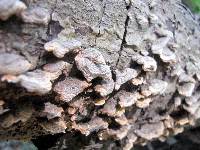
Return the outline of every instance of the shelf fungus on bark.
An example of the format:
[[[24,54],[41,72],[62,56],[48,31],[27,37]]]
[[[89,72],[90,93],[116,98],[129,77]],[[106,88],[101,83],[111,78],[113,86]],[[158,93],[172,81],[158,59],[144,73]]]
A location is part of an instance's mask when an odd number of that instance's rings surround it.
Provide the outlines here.
[[[55,118],[59,117],[57,118],[59,118],[63,115],[62,114],[64,111],[62,107],[59,107],[55,105],[50,103],[51,102],[48,102],[44,104],[44,109],[40,114],[40,116],[45,116],[49,119],[48,120]]]
[[[69,72],[70,73],[72,66],[73,65],[63,61],[58,61],[54,63],[50,63],[43,66],[43,70],[50,73],[51,74],[53,75],[51,76],[55,75],[55,79],[59,77],[58,76],[62,74],[63,73],[66,75],[64,76],[68,76]]]
[[[114,82],[112,78],[112,74],[110,68],[106,63],[102,54],[96,49],[92,48],[88,48],[79,52],[79,53],[75,58],[76,63],[77,67],[83,74],[87,81],[89,82],[98,77],[102,78],[101,84],[96,86],[95,89],[96,92],[100,93],[101,96],[105,96],[111,93],[113,93],[112,92],[114,88]]]
[[[195,88],[195,80],[193,79],[194,78],[185,74],[181,74],[183,75],[180,75],[179,80],[179,86],[178,84],[177,89],[180,95],[187,97],[193,96],[192,95]]]
[[[173,52],[168,48],[164,48],[161,54],[160,53],[160,57],[163,62],[172,64],[177,62],[177,59],[175,53]]]
[[[102,109],[99,110],[99,113],[103,114],[107,114],[108,116],[112,116],[112,117],[116,116],[117,112],[117,107],[116,109],[117,105],[117,100],[113,98],[111,98],[107,100]]]
[[[51,133],[52,134],[65,133],[65,131],[67,127],[65,121],[61,119],[52,119],[54,120],[44,121],[46,122],[41,122],[40,125],[44,130]]]
[[[110,139],[121,140],[126,137],[131,127],[130,125],[124,125],[126,126],[121,126],[118,130],[110,129],[104,130],[98,133],[98,136],[100,140],[105,140]]]
[[[136,106],[140,108],[147,108],[153,100],[150,98],[143,98],[145,99],[140,99],[136,101]]]
[[[19,105],[15,112],[9,112],[3,116],[1,116],[1,119],[0,126],[4,128],[8,128],[15,124],[20,122],[24,123],[30,119],[33,113],[33,109],[31,104],[27,103],[29,104]]]
[[[5,102],[2,100],[0,100],[0,115],[4,114],[4,113],[9,111],[9,109],[8,108],[4,108],[4,106]]]
[[[74,97],[83,92],[86,88],[90,86],[92,84],[90,84],[85,81],[80,80],[76,78],[68,77],[70,78],[67,78],[63,81],[61,81],[55,84],[54,88],[53,90],[59,95],[57,95],[59,100],[66,102],[67,102],[71,101]]]
[[[115,84],[113,80],[114,79],[107,79],[109,80],[106,79],[104,80],[103,81],[102,79],[101,84],[95,86],[94,89],[94,90],[102,96],[103,96],[103,97],[108,95],[108,94],[112,93],[114,88]]]
[[[0,56],[0,74],[18,75],[23,73],[27,71],[32,68],[32,65],[23,57],[19,55],[11,53],[1,53]]]
[[[143,97],[140,93],[136,92],[134,93],[123,91],[119,91],[121,92],[117,94],[119,94],[119,102],[118,102],[121,107],[129,107],[133,105],[137,102],[137,100],[142,98]]]
[[[21,17],[24,22],[29,23],[48,25],[48,24],[50,20],[50,13],[47,9],[40,7],[32,7],[34,8],[29,8],[25,10],[21,13]]]
[[[135,132],[138,136],[143,138],[147,140],[152,140],[152,139],[160,137],[162,134],[163,136],[164,131],[165,127],[164,129],[164,124],[161,122],[156,123],[146,124],[142,125],[140,129],[135,130]]]
[[[102,118],[96,117],[94,118],[92,118],[89,122],[85,123],[79,123],[77,124],[74,122],[73,121],[72,128],[79,131],[83,134],[87,136],[91,134],[92,132],[97,131],[108,128],[108,123],[103,120]]]
[[[126,68],[126,69],[122,71],[116,70],[115,69],[116,79],[115,86],[115,90],[119,90],[120,86],[130,80],[134,78],[138,75],[138,71],[134,69],[130,68]]]
[[[6,20],[11,16],[16,14],[17,15],[18,15],[27,8],[25,4],[20,0],[1,0],[0,3],[0,20],[6,21],[4,20]]]
[[[50,74],[49,72],[44,71],[37,69],[39,70],[35,70],[31,72],[28,72],[19,76],[18,78],[18,82],[19,82],[21,86],[27,89],[27,91],[32,92],[33,92],[43,95],[41,94],[45,94],[47,93],[52,89],[52,85],[51,80],[55,80],[55,76],[54,74]]]
[[[129,132],[126,138],[125,143],[125,147],[124,145],[123,150],[129,150],[133,148],[134,143],[134,141],[135,143],[138,138],[135,134],[131,132],[132,133]]]
[[[158,95],[159,93],[159,95],[164,93],[168,85],[169,84],[165,81],[157,79],[154,79],[150,81],[148,85],[144,85],[141,90],[141,94],[148,97],[148,96],[153,95]]]
[[[69,53],[70,52],[77,52],[80,48],[82,46],[81,41],[74,39],[63,39],[57,38],[53,40],[48,42],[44,45],[45,50],[49,52],[53,52],[54,55],[59,58],[63,58],[65,54]]]
[[[138,63],[138,64],[142,65],[143,70],[147,72],[155,72],[157,69],[157,63],[154,58],[153,58],[149,56],[144,56],[137,54],[135,54],[132,58],[133,61]]]
[[[101,77],[103,79],[112,79],[112,74],[109,66],[107,65],[106,64],[105,60],[101,52],[96,49],[92,48],[88,48],[81,51],[79,53],[75,58],[76,64],[78,68],[83,74],[84,76],[87,80],[89,82],[94,79],[98,77]]]

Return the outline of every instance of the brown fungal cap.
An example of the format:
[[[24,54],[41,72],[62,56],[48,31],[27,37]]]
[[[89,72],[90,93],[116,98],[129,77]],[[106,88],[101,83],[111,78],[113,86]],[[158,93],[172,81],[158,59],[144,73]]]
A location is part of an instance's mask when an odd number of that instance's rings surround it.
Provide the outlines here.
[[[29,8],[22,12],[21,15],[22,20],[27,23],[41,24],[48,25],[48,24],[50,20],[50,14],[48,10],[44,8],[38,7],[32,7],[34,8]]]
[[[48,132],[52,133],[50,134],[65,133],[65,129],[67,128],[65,121],[61,120],[63,119],[59,119],[57,120],[51,120],[47,122],[48,121],[44,122],[40,123],[40,124],[43,128],[45,130]]]
[[[73,98],[79,94],[85,90],[83,89],[85,89],[91,85],[86,82],[87,81],[82,81],[78,79],[69,77],[70,78],[67,78],[63,81],[58,82],[55,86],[54,89],[54,90],[58,95],[59,100],[66,102],[68,102],[72,100]]]
[[[97,49],[91,48],[89,48],[84,50],[79,52],[79,53],[75,58],[76,64],[78,68],[83,74],[86,79],[90,82],[93,79],[100,77],[104,79],[112,79],[112,76],[110,68],[106,63],[103,56],[102,55]]]
[[[134,70],[136,69],[127,68],[126,69],[122,71],[123,72],[117,70],[115,71],[116,75],[116,79],[115,88],[117,90],[119,89],[121,85],[134,78],[138,75],[138,71]]]
[[[108,128],[108,123],[104,121],[102,121],[104,120],[98,117],[94,117],[96,118],[92,118],[88,123],[78,123],[80,124],[73,123],[72,128],[75,128],[73,129],[78,130],[83,134],[87,136],[91,133],[95,131],[99,131],[99,130]]]
[[[1,0],[0,3],[0,19],[2,20],[6,20],[11,16],[15,14],[19,14],[24,10],[27,8],[25,4],[22,1],[18,0]]]
[[[44,110],[42,111],[41,116],[45,116],[49,119],[48,120],[58,117],[62,117],[61,116],[64,111],[62,107],[59,107],[55,105],[50,103],[51,102],[48,102],[44,104],[45,106],[44,105]]]
[[[0,56],[0,74],[4,74],[17,75],[25,72],[29,70],[30,68],[31,70],[32,65],[23,57],[19,55],[11,53],[1,53]]]
[[[51,52],[52,51],[55,56],[59,58],[63,58],[65,54],[76,49],[80,48],[82,44],[81,43],[79,40],[73,39],[62,39],[56,38],[58,39],[55,39],[46,43],[44,46],[45,50],[49,52]]]

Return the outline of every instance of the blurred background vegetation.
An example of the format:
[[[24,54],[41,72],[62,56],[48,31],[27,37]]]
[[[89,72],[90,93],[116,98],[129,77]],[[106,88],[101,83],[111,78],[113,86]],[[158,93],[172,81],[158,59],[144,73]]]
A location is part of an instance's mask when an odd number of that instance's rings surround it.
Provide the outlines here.
[[[192,12],[196,13],[200,13],[200,0],[182,0],[184,4],[188,6],[190,8]]]

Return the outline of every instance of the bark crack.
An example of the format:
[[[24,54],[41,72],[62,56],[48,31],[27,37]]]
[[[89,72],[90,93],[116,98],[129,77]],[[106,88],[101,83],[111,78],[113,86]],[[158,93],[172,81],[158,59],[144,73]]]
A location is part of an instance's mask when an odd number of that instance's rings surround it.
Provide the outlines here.
[[[125,0],[125,2],[127,6],[126,5],[127,13],[126,19],[124,25],[125,23],[125,27],[123,36],[122,41],[119,52],[119,56],[116,64],[116,68],[118,66],[122,53],[123,49],[126,44],[126,41],[127,29],[130,18],[128,14],[128,12],[132,4],[131,3],[127,4]]]

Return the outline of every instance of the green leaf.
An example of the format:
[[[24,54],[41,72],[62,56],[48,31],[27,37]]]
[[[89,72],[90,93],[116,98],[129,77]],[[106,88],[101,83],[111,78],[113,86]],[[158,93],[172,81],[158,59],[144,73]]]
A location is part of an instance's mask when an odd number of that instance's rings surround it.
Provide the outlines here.
[[[187,5],[192,11],[196,13],[200,13],[200,0],[183,0],[183,3]]]

